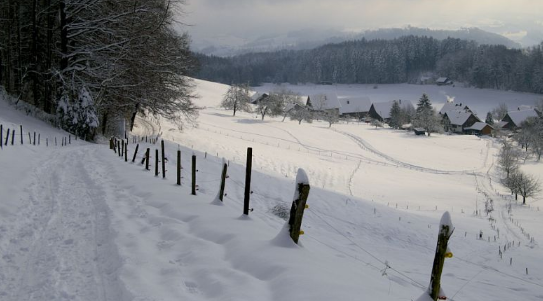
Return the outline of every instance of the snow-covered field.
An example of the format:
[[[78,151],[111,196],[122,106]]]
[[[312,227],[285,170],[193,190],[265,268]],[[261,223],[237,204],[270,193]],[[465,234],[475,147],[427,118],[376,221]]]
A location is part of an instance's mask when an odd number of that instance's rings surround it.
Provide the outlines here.
[[[126,163],[104,145],[74,141],[65,147],[51,145],[53,138],[68,135],[8,107],[4,101],[0,102],[0,123],[7,127],[40,132],[41,146],[22,145],[6,146],[0,153],[0,300],[382,300],[416,300],[428,286],[435,248],[439,221],[444,211],[450,211],[455,230],[449,243],[455,257],[446,260],[441,284],[450,300],[543,300],[543,256],[539,243],[543,238],[542,199],[528,199],[529,207],[515,204],[499,184],[500,173],[496,168],[497,143],[489,138],[438,135],[416,137],[410,133],[372,128],[364,124],[336,124],[331,129],[321,122],[306,124],[273,118],[262,121],[253,114],[238,113],[236,117],[217,107],[228,86],[196,80],[201,110],[198,127],[181,131],[165,120],[139,119],[135,133],[141,135],[161,134],[166,141],[167,179],[158,178],[139,164],[144,149],[150,147],[153,155],[157,145],[141,144],[136,163]],[[305,168],[312,186],[304,219],[300,246],[293,245],[282,232],[284,221],[270,212],[278,203],[290,207],[297,168]],[[252,211],[248,218],[242,217],[246,147],[253,147]],[[224,206],[211,204],[218,191],[222,156],[230,162]],[[194,150],[198,158],[198,196],[190,196],[190,156]],[[182,152],[183,172],[182,188],[175,185],[175,153],[179,146]],[[495,201],[491,220],[483,213],[475,216],[475,210],[481,210],[488,197]],[[529,161],[522,169],[543,177],[543,164]],[[48,148],[42,143],[47,136],[50,143]],[[502,258],[497,254],[508,244]],[[129,143],[130,158],[135,146]],[[483,230],[483,239],[476,238]]]
[[[486,113],[502,103],[506,104],[511,111],[522,105],[533,105],[538,100],[543,99],[543,95],[486,89],[466,88],[459,84],[452,86],[422,85],[402,84],[388,84],[372,85],[354,84],[350,85],[344,84],[332,85],[334,86],[312,84],[298,85],[282,84],[280,88],[285,88],[298,93],[304,96],[328,92],[335,92],[338,96],[347,97],[367,97],[373,102],[385,102],[398,99],[409,100],[415,105],[423,93],[427,94],[432,102],[438,108],[448,100],[454,98],[455,103],[461,103],[467,105],[473,110],[484,120]],[[254,89],[262,93],[278,90],[279,86],[272,84],[265,84]]]

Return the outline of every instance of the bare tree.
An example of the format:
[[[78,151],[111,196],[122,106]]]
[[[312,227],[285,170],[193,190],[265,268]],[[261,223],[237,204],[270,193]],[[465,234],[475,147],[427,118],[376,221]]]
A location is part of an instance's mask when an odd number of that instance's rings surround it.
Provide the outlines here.
[[[508,108],[506,104],[504,103],[502,103],[497,106],[499,107],[494,108],[491,112],[492,116],[494,120],[500,121],[504,118],[508,111]]]
[[[308,123],[312,123],[313,119],[313,113],[311,109],[309,107],[305,106],[296,105],[289,115],[291,120],[296,120],[300,125],[302,121],[304,121]]]
[[[520,171],[516,171],[511,174],[510,178],[507,182],[508,187],[516,194],[514,195],[520,194],[523,198],[523,204],[526,204],[526,198],[536,196],[541,190],[541,186],[538,180],[534,177],[530,175],[524,173]]]
[[[251,99],[248,91],[248,87],[244,86],[236,85],[232,85],[226,93],[220,105],[222,107],[229,110],[233,110],[233,116],[235,116],[236,112],[239,111],[251,112],[252,110],[250,103]]]
[[[506,174],[507,180],[510,176],[510,174],[518,168],[518,163],[520,155],[518,150],[513,147],[507,140],[504,140],[499,155],[498,163],[501,168]]]
[[[327,110],[319,113],[319,114],[323,120],[329,123],[329,127],[331,127],[333,123],[334,124],[339,122],[339,114],[338,110],[333,109],[331,110]]]

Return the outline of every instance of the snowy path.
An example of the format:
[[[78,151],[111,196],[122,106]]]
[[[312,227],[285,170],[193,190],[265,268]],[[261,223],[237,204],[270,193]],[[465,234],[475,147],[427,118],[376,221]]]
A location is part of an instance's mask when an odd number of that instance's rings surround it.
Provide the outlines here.
[[[102,183],[98,183],[90,177],[92,155],[93,147],[82,147],[63,149],[48,153],[43,159],[44,163],[33,170],[31,184],[26,190],[26,197],[21,198],[21,209],[7,230],[3,235],[11,238],[0,263],[0,294],[2,300],[123,300],[123,288],[118,279],[116,271],[120,264],[109,227],[110,221],[110,214],[103,197]]]

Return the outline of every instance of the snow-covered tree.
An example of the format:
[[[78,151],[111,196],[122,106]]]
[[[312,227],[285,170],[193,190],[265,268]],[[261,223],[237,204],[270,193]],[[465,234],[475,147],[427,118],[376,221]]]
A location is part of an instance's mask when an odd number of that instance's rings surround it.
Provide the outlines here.
[[[440,132],[443,130],[441,122],[441,119],[433,108],[429,99],[427,95],[423,94],[418,103],[417,106],[415,118],[413,122],[415,127],[420,127],[425,129],[429,136],[434,132]]]
[[[494,120],[491,112],[488,112],[486,116],[485,122],[490,125],[493,125],[494,124]]]
[[[504,103],[500,103],[496,108],[492,109],[491,113],[494,120],[496,120],[500,121],[504,118],[508,111],[508,108],[506,104]]]
[[[517,169],[519,161],[520,156],[519,151],[515,148],[506,140],[504,140],[502,147],[499,154],[498,163],[500,167],[506,174],[506,178],[509,178],[511,173]]]
[[[333,126],[331,125],[337,123],[338,123],[340,118],[338,110],[325,110],[327,111],[320,112],[319,115],[323,120],[329,123],[329,127]]]
[[[228,110],[233,110],[233,116],[235,116],[236,112],[239,111],[251,112],[252,110],[250,103],[251,99],[249,95],[249,91],[247,86],[236,85],[232,85],[225,94],[220,106]]]
[[[261,114],[261,118],[263,121],[266,116],[274,117],[280,115],[284,112],[287,100],[286,94],[280,93],[270,93],[268,96],[260,100],[257,104],[257,111]]]
[[[290,112],[289,116],[291,120],[296,120],[300,125],[302,121],[304,121],[308,123],[312,123],[313,119],[313,111],[307,106],[302,106],[298,105]]]
[[[538,180],[534,177],[530,175],[526,174],[519,170],[516,170],[510,174],[510,177],[504,181],[505,186],[509,188],[515,195],[520,194],[523,198],[523,204],[526,204],[526,198],[533,197],[539,194],[541,190],[541,186]]]
[[[390,112],[389,126],[395,129],[396,129],[400,128],[403,123],[402,119],[402,113],[401,108],[398,102],[399,101],[394,100]]]

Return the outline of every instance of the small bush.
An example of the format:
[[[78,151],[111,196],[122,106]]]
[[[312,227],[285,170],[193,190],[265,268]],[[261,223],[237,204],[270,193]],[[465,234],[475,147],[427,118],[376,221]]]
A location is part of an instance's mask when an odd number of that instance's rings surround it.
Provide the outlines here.
[[[290,210],[289,206],[285,203],[280,203],[271,208],[271,213],[279,217],[284,220],[288,220],[290,214]]]

